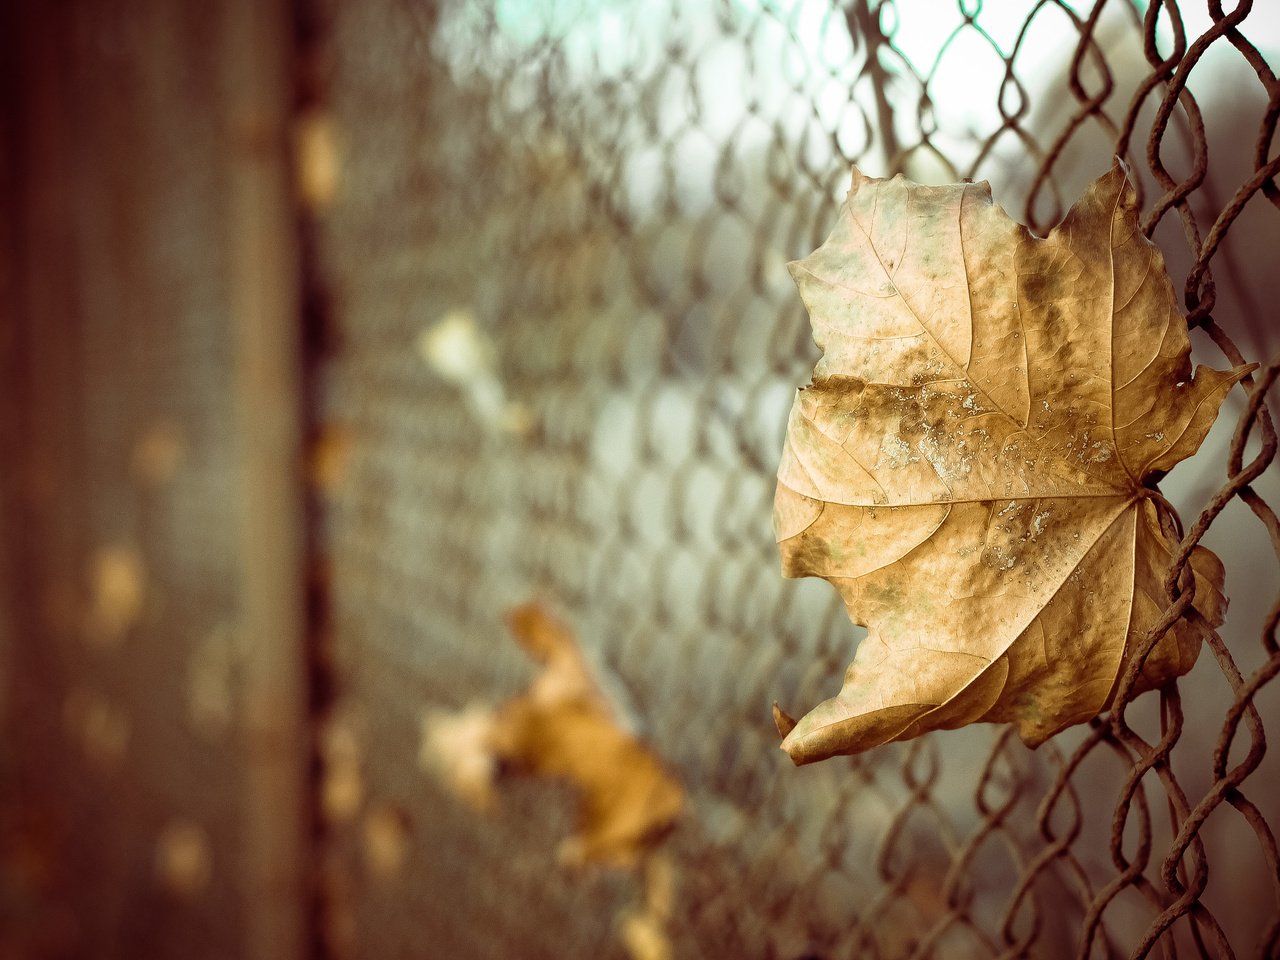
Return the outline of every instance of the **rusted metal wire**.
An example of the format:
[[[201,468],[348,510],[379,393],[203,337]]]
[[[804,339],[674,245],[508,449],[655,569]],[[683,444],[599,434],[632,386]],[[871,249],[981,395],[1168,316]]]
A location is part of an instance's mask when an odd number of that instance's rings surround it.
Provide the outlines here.
[[[427,851],[395,889],[348,883],[340,897],[350,928],[331,950],[384,956],[424,938],[455,956],[615,956],[614,920],[627,880],[559,873],[550,863],[557,797],[516,788],[503,817],[479,821],[405,762],[419,707],[501,698],[524,676],[498,625],[505,605],[538,594],[559,607],[634,704],[635,721],[690,791],[691,817],[670,841],[679,892],[667,933],[677,957],[1268,957],[1280,955],[1280,857],[1271,824],[1279,813],[1265,729],[1280,719],[1270,685],[1280,669],[1280,598],[1261,608],[1280,571],[1274,428],[1266,399],[1280,372],[1269,311],[1279,295],[1255,251],[1277,242],[1280,94],[1262,4],[1084,3],[737,2],[546,5],[446,3],[430,14],[405,0],[326,8],[329,106],[346,141],[345,190],[316,228],[343,345],[320,363],[322,420],[344,424],[356,439],[350,475],[328,504],[337,723],[367,730],[369,794],[403,803]],[[1108,714],[1031,752],[1004,730],[947,732],[796,772],[774,751],[769,699],[813,700],[845,667],[856,639],[839,605],[812,584],[781,584],[768,531],[772,476],[790,389],[807,378],[814,351],[784,264],[821,242],[852,164],[929,181],[988,177],[999,201],[1043,234],[1114,154],[1126,159],[1143,197],[1143,230],[1166,250],[1202,360],[1221,366],[1262,360],[1227,407],[1235,432],[1213,438],[1198,459],[1169,478],[1161,519],[1183,534],[1164,583],[1166,612],[1127,664]],[[1237,609],[1187,678],[1143,697],[1136,690],[1143,657],[1179,617],[1195,616],[1186,559],[1203,542],[1222,554]],[[485,408],[465,384],[423,370],[411,344],[452,311],[494,352],[505,408]],[[360,860],[357,826],[334,821],[324,830],[338,874]]]

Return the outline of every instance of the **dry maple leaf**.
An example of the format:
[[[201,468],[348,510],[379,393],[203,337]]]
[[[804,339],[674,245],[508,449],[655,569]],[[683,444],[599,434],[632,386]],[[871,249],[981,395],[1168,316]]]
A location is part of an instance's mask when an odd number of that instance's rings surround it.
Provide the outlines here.
[[[589,672],[572,632],[538,603],[529,603],[510,611],[506,623],[519,643],[543,668],[525,693],[509,700],[496,713],[489,741],[496,757],[510,767],[536,776],[566,779],[580,794],[578,833],[565,842],[561,852],[565,862],[633,867],[670,830],[683,807],[683,792],[654,754],[621,726],[609,702]]]
[[[839,692],[796,722],[775,710],[783,748],[799,764],[977,721],[1012,722],[1030,746],[1105,709],[1134,648],[1167,605],[1162,584],[1177,542],[1153,483],[1201,444],[1227,391],[1251,368],[1191,371],[1189,339],[1159,252],[1140,232],[1134,192],[1119,162],[1091,186],[1047,239],[1036,238],[993,203],[987,183],[934,187],[868,178],[857,172],[833,233],[815,253],[791,266],[823,356],[792,408],[778,479],[774,522],[785,576],[823,576],[840,591],[854,622],[868,627]],[[1196,547],[1180,588],[1194,591],[1194,614],[1167,631],[1144,662],[1138,689],[1152,688],[1191,669],[1204,636],[1224,615],[1223,568],[1212,552]]]
[[[659,848],[682,812],[684,793],[653,752],[628,731],[585,659],[572,631],[539,603],[530,602],[510,610],[505,621],[515,639],[541,668],[526,690],[495,709],[474,703],[458,713],[425,712],[420,763],[442,775],[453,791],[481,811],[495,803],[494,781],[500,767],[511,773],[560,779],[575,787],[579,798],[578,832],[561,843],[560,861],[569,866],[600,864],[639,872],[644,901],[618,915],[618,933],[632,960],[669,960],[673,953],[667,930],[672,911],[675,867]]]
[[[561,779],[575,787],[579,795],[578,832],[563,843],[560,858],[569,865],[593,863],[632,868],[640,866],[674,824],[683,806],[683,790],[664,768],[654,753],[627,731],[585,661],[572,631],[536,602],[512,609],[505,620],[515,639],[541,667],[527,689],[495,709],[474,704],[457,713],[428,712],[424,715],[421,763],[441,773],[453,790],[479,810],[490,809],[495,799],[492,783],[501,766],[511,773]]]
[[[426,710],[422,716],[419,765],[440,775],[454,793],[479,811],[490,811],[497,802],[493,784],[497,770],[497,760],[491,747],[494,719],[493,708],[473,702],[459,711]]]

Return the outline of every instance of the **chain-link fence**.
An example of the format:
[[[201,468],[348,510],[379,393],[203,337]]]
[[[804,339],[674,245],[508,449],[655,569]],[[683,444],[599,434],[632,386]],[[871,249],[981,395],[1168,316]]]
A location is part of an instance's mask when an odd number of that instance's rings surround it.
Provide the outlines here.
[[[1260,3],[1192,10],[1190,3],[916,2],[443,3],[438,10],[390,0],[313,10],[314,93],[335,126],[343,160],[336,200],[315,219],[326,354],[317,374],[323,438],[350,448],[348,468],[322,491],[334,697],[328,727],[331,789],[361,769],[368,813],[338,802],[327,822],[329,948],[341,956],[622,956],[617,927],[641,880],[555,864],[572,800],[553,784],[509,783],[497,815],[479,816],[415,763],[422,711],[499,700],[524,684],[529,670],[501,627],[504,610],[532,595],[559,609],[629,704],[635,724],[689,792],[689,812],[667,845],[676,889],[667,932],[675,957],[1273,956],[1280,950],[1274,761],[1263,756],[1274,700],[1277,563],[1275,436],[1262,398],[1279,370],[1271,324],[1277,221],[1278,10]],[[768,703],[811,703],[833,691],[859,637],[826,584],[781,580],[768,522],[786,407],[816,358],[806,319],[784,266],[824,239],[854,163],[872,176],[900,172],[925,183],[989,178],[997,201],[1043,234],[1116,153],[1127,159],[1143,194],[1144,229],[1160,243],[1184,297],[1197,358],[1218,365],[1265,362],[1234,394],[1205,449],[1164,484],[1186,520],[1183,545],[1210,544],[1226,563],[1231,616],[1191,675],[1030,751],[1001,728],[969,728],[797,770],[778,751]],[[413,852],[388,881],[370,857],[390,821]],[[1187,607],[1173,590],[1166,623]]]
[[[0,292],[19,320],[0,329],[0,528],[0,712],[0,959],[150,956],[905,958],[1280,955],[1279,781],[1265,732],[1278,721],[1276,438],[1263,398],[1280,371],[1276,272],[1280,17],[1276,4],[1035,0],[652,0],[302,0],[18,2],[0,7],[0,117],[17,148],[0,159],[0,193],[15,211],[0,233]],[[783,580],[769,523],[786,411],[818,355],[786,265],[823,241],[852,166],[936,183],[984,177],[1008,212],[1044,233],[1119,152],[1141,191],[1145,230],[1161,247],[1184,299],[1197,362],[1262,365],[1232,393],[1204,448],[1160,485],[1184,518],[1183,552],[1202,542],[1224,560],[1230,612],[1191,674],[1031,751],[997,726],[973,726],[798,769],[779,751],[769,704],[810,704],[833,692],[861,636],[827,583]],[[685,790],[681,821],[639,871],[566,866],[558,851],[574,829],[575,792],[564,783],[502,775],[494,811],[478,811],[441,776],[431,719],[486,710],[527,687],[532,669],[502,622],[510,608],[535,599],[566,621],[617,710]],[[308,503],[295,485],[297,433],[308,437]],[[286,120],[296,132],[295,196],[283,175]],[[1166,622],[1187,612],[1174,565]],[[293,217],[300,219],[301,290],[292,271]],[[314,725],[312,769],[304,771],[303,711]],[[287,16],[299,32],[290,73]]]

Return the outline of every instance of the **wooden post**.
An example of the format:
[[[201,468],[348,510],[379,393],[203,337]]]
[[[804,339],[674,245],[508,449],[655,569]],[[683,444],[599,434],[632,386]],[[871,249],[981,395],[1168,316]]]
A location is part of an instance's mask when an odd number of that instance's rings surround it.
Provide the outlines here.
[[[226,0],[226,81],[229,99],[230,271],[236,395],[234,399],[237,433],[242,443],[239,522],[242,613],[240,623],[246,650],[243,723],[247,734],[244,879],[247,957],[261,960],[300,958],[304,951],[307,822],[305,784],[309,743],[306,722],[300,400],[299,274],[296,218],[287,163],[288,128],[293,88],[290,72],[291,32],[288,4],[275,0]]]

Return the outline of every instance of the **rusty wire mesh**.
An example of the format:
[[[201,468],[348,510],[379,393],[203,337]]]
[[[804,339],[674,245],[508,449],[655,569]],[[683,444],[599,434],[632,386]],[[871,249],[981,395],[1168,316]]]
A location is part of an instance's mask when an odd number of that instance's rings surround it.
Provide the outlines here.
[[[636,724],[690,792],[691,811],[669,843],[678,889],[669,929],[675,957],[1273,956],[1280,954],[1280,866],[1272,829],[1280,804],[1264,731],[1276,721],[1277,548],[1275,434],[1264,399],[1280,368],[1269,311],[1276,300],[1277,187],[1277,10],[1264,4],[1092,3],[749,2],[410,3],[313,4],[307,35],[312,94],[339,131],[344,165],[336,201],[316,216],[313,303],[321,355],[315,378],[321,438],[351,448],[341,479],[323,486],[316,518],[329,609],[325,641],[333,690],[321,754],[329,762],[324,824],[326,945],[335,956],[623,956],[615,926],[638,881],[625,875],[561,870],[553,853],[570,820],[569,796],[555,785],[508,784],[500,815],[481,818],[416,765],[423,710],[501,700],[529,675],[500,625],[505,608],[532,595],[555,605],[630,703]],[[1233,610],[1220,636],[1182,683],[1128,703],[1126,678],[1113,713],[1031,752],[1000,728],[970,727],[795,771],[777,750],[768,703],[811,703],[833,690],[859,635],[825,583],[781,581],[769,523],[773,473],[792,389],[806,382],[816,353],[784,262],[806,254],[826,236],[853,163],[874,176],[900,171],[927,183],[986,177],[1006,209],[1043,233],[1116,152],[1126,158],[1143,192],[1146,232],[1161,244],[1184,299],[1199,361],[1264,363],[1235,393],[1203,452],[1164,485],[1186,519],[1183,553],[1202,541],[1224,558]],[[448,317],[496,358],[469,379],[425,364],[419,337]],[[1170,570],[1166,624],[1188,609]],[[387,859],[387,833],[413,855]]]

